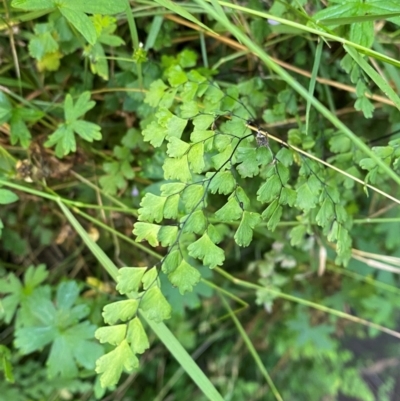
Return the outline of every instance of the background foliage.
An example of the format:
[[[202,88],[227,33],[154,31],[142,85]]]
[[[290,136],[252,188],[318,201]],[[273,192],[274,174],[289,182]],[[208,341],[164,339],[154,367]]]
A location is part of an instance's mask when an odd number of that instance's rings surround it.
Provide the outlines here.
[[[1,249],[0,272],[1,366],[6,380],[0,383],[0,394],[11,400],[108,400],[139,399],[166,400],[195,398],[199,400],[391,400],[400,388],[395,372],[399,361],[398,311],[400,143],[398,136],[400,116],[398,44],[400,17],[398,3],[354,0],[350,2],[284,1],[234,3],[198,0],[184,2],[146,1],[4,0],[1,6],[0,34],[0,213]]]

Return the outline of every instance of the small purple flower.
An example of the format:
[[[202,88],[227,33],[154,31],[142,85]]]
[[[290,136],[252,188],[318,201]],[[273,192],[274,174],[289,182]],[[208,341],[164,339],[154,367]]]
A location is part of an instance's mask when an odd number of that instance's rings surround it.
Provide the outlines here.
[[[139,191],[136,186],[137,185],[134,185],[131,192],[131,196],[133,197],[137,197],[139,195]]]
[[[269,24],[274,26],[279,25],[280,25],[280,22],[277,21],[273,19],[267,19],[267,20]]]

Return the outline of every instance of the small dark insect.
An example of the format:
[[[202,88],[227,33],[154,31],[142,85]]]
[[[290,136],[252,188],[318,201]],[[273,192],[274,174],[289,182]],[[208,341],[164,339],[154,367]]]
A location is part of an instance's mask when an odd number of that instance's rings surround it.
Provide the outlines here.
[[[256,136],[256,140],[258,147],[268,147],[269,145],[269,143],[267,135],[262,133],[258,130]]]

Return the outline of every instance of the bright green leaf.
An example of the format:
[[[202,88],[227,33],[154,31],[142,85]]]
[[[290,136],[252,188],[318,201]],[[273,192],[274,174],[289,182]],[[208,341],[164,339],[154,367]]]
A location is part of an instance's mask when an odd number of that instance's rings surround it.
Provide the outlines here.
[[[123,340],[115,349],[99,358],[96,363],[96,371],[100,376],[100,381],[103,388],[114,386],[118,381],[123,371],[131,372],[139,366],[139,361],[129,346],[127,340]]]
[[[119,293],[123,295],[131,292],[138,292],[141,282],[142,278],[146,271],[148,267],[123,267],[118,270],[117,284],[116,288]]]
[[[204,265],[213,268],[217,266],[221,266],[225,259],[224,251],[213,243],[207,233],[204,233],[198,240],[188,246],[189,255],[195,258],[201,259]]]
[[[136,354],[142,354],[145,350],[149,348],[149,341],[142,324],[139,318],[136,317],[130,321],[128,325],[127,339],[130,344],[132,351]]]
[[[108,304],[104,306],[102,315],[106,323],[111,325],[115,324],[119,320],[126,321],[132,318],[136,313],[139,305],[139,301],[135,299],[129,299],[127,300],[119,301]]]
[[[208,172],[205,176],[211,180],[208,187],[212,194],[218,193],[226,195],[231,193],[234,189],[236,185],[236,181],[233,176],[231,172],[227,170],[228,171],[221,171],[216,173],[212,172]]]
[[[253,235],[253,231],[259,222],[261,217],[258,213],[245,211],[244,210],[240,224],[234,236],[236,243],[240,246],[248,246],[252,239]]]
[[[0,204],[5,205],[5,204],[9,204],[17,201],[19,198],[15,193],[7,189],[0,188]]]
[[[144,312],[147,318],[154,321],[158,323],[170,318],[171,314],[171,307],[165,298],[161,291],[159,287],[154,286],[147,291],[146,291],[141,301],[140,306],[140,310]]]
[[[158,233],[160,229],[160,226],[155,224],[148,223],[142,222],[136,222],[134,226],[133,234],[137,236],[136,241],[139,242],[144,241],[142,240],[147,240],[151,246],[155,247],[159,245],[158,238]]]
[[[142,199],[140,204],[141,208],[139,210],[139,221],[145,221],[152,222],[154,221],[158,223],[163,220],[163,214],[164,206],[166,202],[167,198],[158,196],[151,193],[146,193]]]
[[[124,339],[126,335],[127,329],[127,324],[119,324],[121,325],[116,325],[108,327],[102,327],[97,329],[95,333],[95,338],[99,340],[100,343],[108,343],[112,345],[119,345]]]
[[[198,270],[193,267],[183,259],[174,271],[168,274],[168,278],[173,286],[177,287],[182,295],[188,292],[192,292],[194,286],[201,280],[201,275]]]

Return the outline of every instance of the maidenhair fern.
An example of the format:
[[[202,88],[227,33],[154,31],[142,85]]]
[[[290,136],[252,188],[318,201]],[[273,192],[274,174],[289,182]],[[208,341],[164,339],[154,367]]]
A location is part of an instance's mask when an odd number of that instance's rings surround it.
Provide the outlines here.
[[[326,239],[336,245],[338,263],[346,263],[350,256],[351,239],[348,232],[352,222],[343,205],[332,173],[316,162],[296,153],[289,145],[279,146],[271,144],[266,133],[255,124],[255,112],[252,107],[251,96],[243,93],[240,86],[223,90],[197,70],[186,71],[177,58],[166,71],[166,80],[159,79],[152,83],[144,101],[154,108],[154,117],[143,130],[143,139],[155,147],[161,147],[166,151],[163,167],[165,181],[161,184],[159,193],[149,192],[143,197],[133,232],[137,241],[146,241],[153,247],[163,247],[167,249],[161,261],[146,267],[120,268],[117,290],[131,298],[105,306],[103,315],[109,326],[98,330],[96,335],[99,340],[114,345],[115,349],[98,360],[97,369],[103,386],[114,386],[123,370],[131,371],[139,365],[135,354],[143,353],[150,345],[140,320],[140,314],[144,313],[148,319],[159,322],[170,317],[171,309],[160,287],[159,275],[160,270],[182,294],[192,291],[201,278],[198,268],[203,265],[212,269],[225,263],[225,250],[219,245],[231,236],[231,228],[234,227],[233,239],[238,246],[246,248],[251,242],[261,222],[271,231],[276,229],[287,210],[295,211],[306,224],[298,224],[290,232],[292,245],[302,245],[308,234],[317,234],[315,226],[320,226]],[[220,203],[221,195],[225,201]]]

